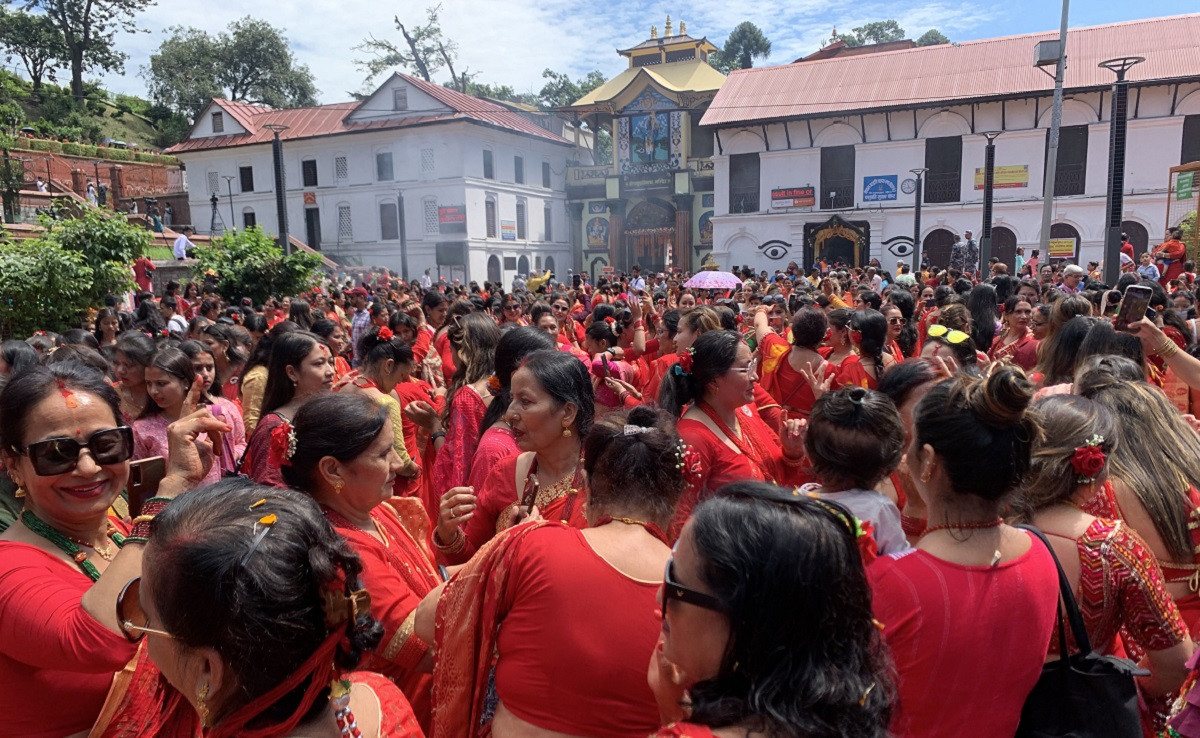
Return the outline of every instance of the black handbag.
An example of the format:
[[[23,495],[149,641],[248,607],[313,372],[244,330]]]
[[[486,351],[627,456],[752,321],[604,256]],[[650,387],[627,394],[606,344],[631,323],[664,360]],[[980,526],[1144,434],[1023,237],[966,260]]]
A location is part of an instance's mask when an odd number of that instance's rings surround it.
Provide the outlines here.
[[[1016,735],[1020,738],[1140,738],[1143,734],[1138,706],[1138,695],[1134,677],[1149,675],[1130,660],[1094,653],[1071,587],[1052,547],[1042,532],[1033,526],[1023,525],[1025,529],[1042,541],[1055,561],[1059,580],[1058,631],[1060,660],[1046,664],[1039,679],[1025,701]],[[1065,633],[1064,608],[1077,648],[1075,653],[1069,653]]]

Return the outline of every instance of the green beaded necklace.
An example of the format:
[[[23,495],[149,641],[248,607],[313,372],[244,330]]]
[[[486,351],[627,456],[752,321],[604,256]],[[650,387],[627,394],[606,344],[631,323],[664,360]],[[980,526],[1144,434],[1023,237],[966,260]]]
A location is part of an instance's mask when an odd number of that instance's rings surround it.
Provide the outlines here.
[[[98,581],[100,573],[81,548],[63,534],[39,518],[31,511],[27,509],[21,513],[21,519],[24,525],[32,532],[51,542],[58,548],[67,554],[93,582]],[[118,533],[113,533],[109,535],[118,548],[124,545],[125,537]]]

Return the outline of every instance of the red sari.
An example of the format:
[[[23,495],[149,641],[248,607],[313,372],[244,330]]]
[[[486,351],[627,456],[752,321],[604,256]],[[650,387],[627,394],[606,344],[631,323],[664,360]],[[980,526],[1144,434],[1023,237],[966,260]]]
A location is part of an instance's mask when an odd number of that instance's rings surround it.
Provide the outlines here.
[[[483,433],[473,459],[471,475],[468,480],[468,486],[473,487],[478,495],[488,488],[488,480],[494,470],[502,466],[510,458],[516,457],[521,451],[510,428],[506,426],[491,427]],[[447,564],[464,564],[496,531],[496,520],[498,513],[485,513],[481,504],[465,527],[463,543],[460,548],[438,548],[438,558]]]
[[[242,461],[241,472],[260,484],[277,487],[286,488],[287,486],[283,481],[277,461],[271,458],[272,431],[285,422],[282,416],[273,412],[261,418],[250,437]]]
[[[994,339],[987,355],[991,361],[1001,361],[1005,359],[1011,359],[1013,363],[1019,366],[1027,372],[1032,370],[1037,362],[1037,347],[1039,342],[1033,338],[1032,333],[1028,332],[1018,340],[1007,344],[1004,343],[1005,337],[1003,332]]]
[[[816,399],[813,394],[812,389],[805,377],[791,365],[789,358],[791,347],[779,334],[771,333],[764,339],[762,347],[764,359],[761,375],[760,384],[774,399],[782,409],[785,419],[800,418],[808,418]],[[837,368],[825,360],[818,369],[819,379],[823,380],[836,374]],[[767,359],[769,352],[773,357],[781,349],[787,349],[772,361]]]
[[[410,703],[422,727],[427,729],[430,722],[431,676],[416,669],[430,648],[413,631],[417,604],[441,581],[428,545],[428,517],[419,500],[412,498],[395,498],[372,509],[370,516],[386,543],[362,530],[331,509],[322,507],[329,522],[350,544],[363,561],[362,579],[371,596],[371,614],[384,626],[384,636],[378,649],[365,654],[359,667],[383,674],[399,686]]]
[[[428,490],[429,496],[423,500],[427,512],[431,514],[435,524],[442,495],[451,488],[465,486],[470,474],[472,461],[481,433],[481,422],[486,411],[486,404],[477,391],[469,385],[464,385],[454,395],[451,401],[447,433],[432,470],[432,488]]]
[[[652,734],[651,738],[714,738],[714,735],[709,727],[690,723],[672,723],[661,728],[656,732]]]
[[[811,480],[801,463],[790,462],[784,458],[778,438],[766,423],[745,405],[737,411],[741,436],[736,435],[707,405],[700,403],[699,407],[721,431],[722,436],[718,436],[703,422],[686,417],[677,424],[678,433],[694,455],[695,467],[680,499],[668,534],[672,540],[676,539],[695,505],[712,496],[717,489],[730,482],[756,480],[793,487]],[[726,437],[738,447],[736,452],[724,441]]]
[[[834,381],[837,387],[860,387],[873,390],[878,389],[878,379],[866,370],[859,356],[851,355],[842,363]]]
[[[422,447],[418,426],[405,415],[402,424],[405,443],[410,457],[422,467],[422,473],[416,480],[408,480],[403,492],[404,496],[418,496],[423,500],[433,493],[431,470],[436,456],[431,443]],[[440,415],[444,409],[444,397],[435,397],[431,386],[423,380],[411,376],[398,384],[392,389],[403,411],[413,402],[427,402]]]
[[[465,530],[468,549],[475,550],[481,548],[487,541],[509,527],[528,482],[534,452],[524,452],[504,458],[491,471],[482,485],[476,487],[477,507]],[[554,490],[553,486],[540,490],[534,502],[543,519],[559,521],[580,529],[588,527],[583,511],[586,498],[586,487],[572,484],[569,490]]]
[[[654,602],[659,583],[635,581],[617,570],[593,550],[579,532],[560,523],[539,521],[510,528],[484,547],[447,585],[436,608],[436,647],[439,656],[434,670],[435,736],[463,738],[490,734],[490,725],[479,725],[492,673],[496,695],[507,710],[517,717],[543,729],[602,738],[631,738],[649,735],[659,724],[658,708],[646,680],[646,666],[662,625]],[[603,633],[620,633],[620,638],[597,638]]]

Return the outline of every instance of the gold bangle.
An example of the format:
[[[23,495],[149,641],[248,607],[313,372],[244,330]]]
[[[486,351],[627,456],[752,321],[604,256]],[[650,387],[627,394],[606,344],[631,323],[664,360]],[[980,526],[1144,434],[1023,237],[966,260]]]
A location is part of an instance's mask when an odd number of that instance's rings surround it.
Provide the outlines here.
[[[1174,356],[1179,350],[1178,346],[1169,338],[1164,338],[1164,341],[1162,345],[1156,349],[1155,353],[1161,358],[1165,360]]]
[[[155,516],[153,515],[141,515],[131,520],[131,525],[135,525],[139,523],[145,522],[149,522],[153,520]]]

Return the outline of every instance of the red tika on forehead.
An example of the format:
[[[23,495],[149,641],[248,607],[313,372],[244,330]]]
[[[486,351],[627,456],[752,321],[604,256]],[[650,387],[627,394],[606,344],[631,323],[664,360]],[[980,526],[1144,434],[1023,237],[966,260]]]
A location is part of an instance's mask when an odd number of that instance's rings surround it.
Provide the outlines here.
[[[56,383],[59,391],[64,400],[66,407],[70,409],[76,409],[78,406],[78,401],[74,392],[66,386],[62,379],[57,379]]]

